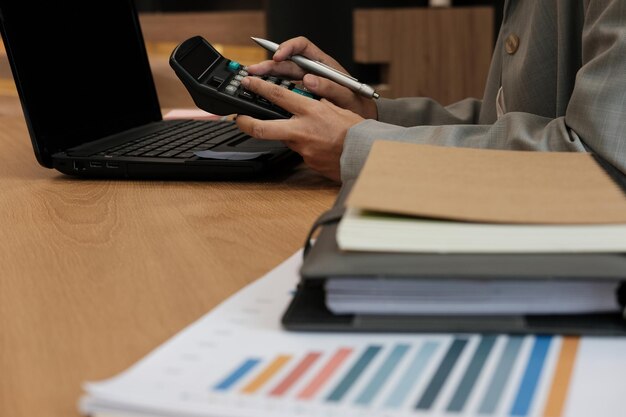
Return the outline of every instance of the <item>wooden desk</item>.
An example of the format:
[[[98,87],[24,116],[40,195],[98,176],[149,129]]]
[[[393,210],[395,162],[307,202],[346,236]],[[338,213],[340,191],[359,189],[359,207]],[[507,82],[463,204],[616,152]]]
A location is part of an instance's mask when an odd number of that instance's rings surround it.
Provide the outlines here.
[[[36,162],[23,120],[18,117],[0,117],[0,367],[0,416],[13,417],[40,416],[65,417],[78,415],[76,405],[84,381],[110,377],[129,366],[246,284],[266,273],[302,246],[308,229],[318,214],[331,206],[339,187],[302,167],[281,181],[249,183],[98,181],[74,179],[40,166]]]

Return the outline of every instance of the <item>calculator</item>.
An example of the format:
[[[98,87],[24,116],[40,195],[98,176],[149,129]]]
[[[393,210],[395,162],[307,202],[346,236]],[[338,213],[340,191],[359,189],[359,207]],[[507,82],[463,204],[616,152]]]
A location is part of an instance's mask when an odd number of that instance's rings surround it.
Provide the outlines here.
[[[242,114],[265,120],[270,119],[289,119],[292,114],[264,98],[245,89],[241,85],[241,81],[248,73],[245,66],[236,61],[225,58],[208,42],[200,36],[194,36],[184,41],[177,46],[172,53],[169,61],[171,66],[190,94],[196,105],[201,109],[217,115]],[[260,78],[296,93],[319,101],[320,97],[289,80],[271,76],[264,76]]]

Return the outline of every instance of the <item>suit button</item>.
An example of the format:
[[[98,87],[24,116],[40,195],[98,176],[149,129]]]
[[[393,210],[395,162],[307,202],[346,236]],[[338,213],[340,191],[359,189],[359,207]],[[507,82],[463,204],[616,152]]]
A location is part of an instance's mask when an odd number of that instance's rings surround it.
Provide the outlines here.
[[[519,37],[515,34],[511,34],[506,38],[505,43],[505,49],[507,53],[511,55],[515,54],[518,49],[520,41]]]

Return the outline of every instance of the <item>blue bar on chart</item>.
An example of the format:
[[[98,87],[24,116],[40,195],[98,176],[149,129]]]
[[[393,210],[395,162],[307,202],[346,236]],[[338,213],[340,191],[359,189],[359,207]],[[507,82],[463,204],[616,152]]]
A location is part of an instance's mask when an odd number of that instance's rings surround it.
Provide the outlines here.
[[[391,375],[400,361],[409,349],[411,346],[404,344],[400,344],[395,346],[392,351],[360,394],[356,400],[356,403],[360,405],[369,405]]]
[[[215,386],[215,390],[222,391],[228,390],[232,386],[254,368],[260,361],[260,359],[247,359],[237,368],[223,380]]]
[[[327,398],[327,401],[332,402],[336,402],[340,401],[365,370],[370,363],[376,356],[382,348],[381,346],[369,346],[331,393]]]
[[[491,352],[496,340],[496,336],[484,336],[481,340],[451,400],[447,408],[448,411],[453,412],[459,412],[463,409],[468,398]]]
[[[539,381],[544,364],[552,338],[551,336],[543,336],[537,336],[529,358],[527,366],[521,382],[512,408],[510,412],[511,416],[526,416],[528,412]]]
[[[508,339],[503,351],[496,366],[495,372],[492,376],[478,410],[478,414],[489,415],[494,413],[500,401],[504,389],[507,385],[522,345],[524,338],[521,336],[510,336]]]
[[[421,410],[427,410],[431,408],[447,379],[467,344],[467,340],[463,339],[455,338],[450,346],[438,368],[415,408]]]
[[[424,343],[415,355],[414,358],[395,386],[385,403],[385,407],[397,409],[401,407],[406,400],[409,393],[419,379],[439,346],[438,342],[429,341]]]

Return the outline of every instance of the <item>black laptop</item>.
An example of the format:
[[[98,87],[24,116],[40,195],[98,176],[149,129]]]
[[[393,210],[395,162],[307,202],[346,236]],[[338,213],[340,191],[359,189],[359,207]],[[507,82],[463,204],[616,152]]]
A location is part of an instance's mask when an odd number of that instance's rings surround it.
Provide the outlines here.
[[[223,179],[257,178],[273,172],[286,170],[300,161],[300,157],[278,141],[265,141],[254,139],[240,131],[232,121],[163,120],[136,10],[132,0],[111,0],[103,1],[67,0],[40,2],[0,0],[0,25],[2,36],[37,159],[41,165],[70,175],[113,178],[190,178]],[[199,157],[196,152],[208,150],[209,157]]]

